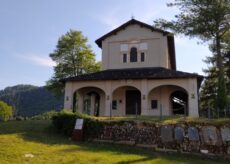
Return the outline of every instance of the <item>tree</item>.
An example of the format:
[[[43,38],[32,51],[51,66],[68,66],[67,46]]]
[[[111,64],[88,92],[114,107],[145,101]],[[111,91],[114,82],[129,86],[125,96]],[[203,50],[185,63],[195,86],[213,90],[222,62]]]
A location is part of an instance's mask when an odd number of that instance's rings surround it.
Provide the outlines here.
[[[10,119],[10,116],[11,118],[13,114],[12,107],[5,103],[6,102],[0,101],[0,120],[5,121],[6,121]]]
[[[219,72],[214,63],[216,63],[216,58],[217,57],[213,56],[212,57],[208,57],[205,61],[209,66],[207,70],[206,68],[204,71],[207,76],[201,88],[200,101],[201,113],[207,113],[207,108],[212,109],[218,108],[217,107],[216,101],[217,97],[218,76]],[[226,97],[228,104],[227,102],[227,107],[224,108],[226,109],[219,112],[220,111],[213,111],[212,113],[212,117],[218,117],[218,115],[223,116],[230,116],[230,89],[230,32],[226,33],[223,39],[223,58],[223,62],[224,74],[227,86],[226,90],[228,97]]]
[[[55,63],[56,61],[56,65],[54,68],[54,74],[52,78],[47,82],[47,86],[50,90],[55,92],[57,96],[58,95],[63,95],[63,91],[64,85],[59,81],[62,79],[74,76],[81,75],[81,74],[94,72],[100,70],[100,63],[95,61],[95,55],[92,51],[89,45],[87,45],[87,38],[83,36],[81,32],[79,31],[70,30],[69,32],[59,38],[56,48],[53,53],[50,54],[50,56]]]
[[[229,0],[175,0],[174,3],[167,4],[170,7],[175,6],[179,8],[180,12],[179,14],[175,15],[176,20],[168,21],[161,19],[155,21],[155,27],[168,28],[172,30],[176,33],[183,34],[190,37],[196,37],[200,38],[204,42],[209,42],[210,46],[213,46],[212,51],[213,55],[216,59],[215,64],[218,71],[217,94],[216,104],[218,108],[222,110],[227,104],[227,99],[226,82],[223,63],[224,49],[223,44],[223,40],[225,36],[230,30],[230,4]]]

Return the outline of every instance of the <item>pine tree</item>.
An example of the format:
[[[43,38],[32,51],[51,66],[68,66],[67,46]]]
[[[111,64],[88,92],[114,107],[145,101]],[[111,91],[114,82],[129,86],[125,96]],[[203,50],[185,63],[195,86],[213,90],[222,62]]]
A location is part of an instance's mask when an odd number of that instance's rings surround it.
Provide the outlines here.
[[[170,7],[176,6],[179,9],[180,13],[175,16],[175,20],[168,21],[163,19],[160,19],[154,22],[156,27],[172,29],[176,34],[183,34],[190,37],[196,37],[200,39],[204,42],[208,42],[212,47],[211,51],[212,51],[214,62],[215,60],[215,65],[211,65],[217,68],[217,83],[212,83],[215,84],[217,89],[216,94],[216,109],[223,111],[228,102],[227,101],[227,97],[226,76],[226,72],[224,64],[224,60],[225,48],[222,43],[226,43],[224,39],[226,35],[230,30],[230,5],[229,0],[174,0],[174,3],[167,4]]]

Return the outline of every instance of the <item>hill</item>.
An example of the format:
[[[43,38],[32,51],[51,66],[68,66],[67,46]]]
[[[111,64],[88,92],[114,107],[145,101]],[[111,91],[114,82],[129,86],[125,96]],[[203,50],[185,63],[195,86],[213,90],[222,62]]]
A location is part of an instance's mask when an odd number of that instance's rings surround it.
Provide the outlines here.
[[[7,103],[13,107],[15,115],[18,116],[30,117],[39,114],[52,110],[59,110],[63,108],[63,101],[64,103],[63,97],[59,98],[57,98],[49,91],[44,87],[39,87],[31,85],[15,85],[17,86],[9,87],[5,88],[4,90],[0,90],[0,100],[1,100]]]

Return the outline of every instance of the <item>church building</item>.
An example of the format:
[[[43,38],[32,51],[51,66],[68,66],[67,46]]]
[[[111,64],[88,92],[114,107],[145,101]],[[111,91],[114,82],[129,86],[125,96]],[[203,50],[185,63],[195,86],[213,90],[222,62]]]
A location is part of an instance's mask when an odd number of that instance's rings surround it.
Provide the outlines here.
[[[102,70],[98,72],[94,73],[79,75],[75,77],[70,77],[63,80],[65,84],[65,91],[64,108],[97,116],[119,116],[134,115],[157,116],[186,115],[195,117],[199,117],[198,108],[198,91],[202,81],[203,77],[197,74],[178,71],[176,68],[176,59],[174,37],[172,33],[159,29],[157,29],[152,26],[134,19],[132,19],[96,40],[96,44],[102,49]]]

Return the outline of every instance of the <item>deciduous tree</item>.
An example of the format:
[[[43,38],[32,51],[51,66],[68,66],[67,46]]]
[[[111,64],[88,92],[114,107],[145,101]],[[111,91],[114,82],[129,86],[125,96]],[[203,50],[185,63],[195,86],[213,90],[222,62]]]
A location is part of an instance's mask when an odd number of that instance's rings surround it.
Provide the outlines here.
[[[10,116],[11,118],[13,114],[12,107],[5,103],[6,102],[0,101],[0,120],[5,121],[6,121],[10,119]]]
[[[92,51],[90,47],[87,43],[87,38],[83,36],[81,32],[79,31],[70,30],[69,32],[68,32],[59,39],[56,48],[53,53],[49,54],[52,59],[56,64],[54,68],[54,74],[51,79],[47,82],[47,87],[58,95],[62,95],[63,91],[63,84],[59,81],[62,79],[74,76],[81,75],[81,74],[94,72],[100,70],[100,63],[96,62],[95,58],[95,54]]]

